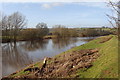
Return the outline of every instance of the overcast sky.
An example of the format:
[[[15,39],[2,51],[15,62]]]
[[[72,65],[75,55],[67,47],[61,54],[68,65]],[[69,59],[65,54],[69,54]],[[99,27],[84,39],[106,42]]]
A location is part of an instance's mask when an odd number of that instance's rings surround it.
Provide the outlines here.
[[[58,24],[64,25],[68,27],[87,27],[106,26],[110,26],[109,22],[106,20],[108,19],[105,14],[107,13],[108,14],[114,15],[110,9],[111,8],[107,7],[107,3],[101,2],[88,2],[72,3],[65,2],[67,3],[60,2],[62,3],[54,2],[50,2],[46,3],[40,2],[42,3],[38,2],[40,3],[2,3],[2,8],[0,8],[3,13],[7,15],[9,15],[17,11],[18,11],[24,15],[28,21],[27,27],[32,28],[30,27],[35,27],[37,23],[42,22],[47,23],[48,26],[51,27]]]

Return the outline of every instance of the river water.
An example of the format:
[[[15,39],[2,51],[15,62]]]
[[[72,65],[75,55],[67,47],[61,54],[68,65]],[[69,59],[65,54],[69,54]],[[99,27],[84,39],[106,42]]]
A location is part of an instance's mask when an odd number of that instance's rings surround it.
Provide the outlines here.
[[[67,50],[77,46],[79,46],[86,43],[90,40],[96,38],[94,37],[80,37],[78,38],[73,38],[57,39],[47,39],[40,41],[42,40],[36,41],[20,41],[15,44],[11,43],[2,43],[2,76],[6,76],[23,68],[29,64],[34,63],[34,62],[42,60],[45,57],[52,57]]]

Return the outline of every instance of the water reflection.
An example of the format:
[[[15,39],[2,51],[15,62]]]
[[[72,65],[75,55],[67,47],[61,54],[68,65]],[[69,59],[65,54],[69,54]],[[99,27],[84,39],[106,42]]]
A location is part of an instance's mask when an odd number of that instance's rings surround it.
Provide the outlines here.
[[[34,51],[39,49],[43,50],[46,49],[48,42],[48,40],[37,40],[33,41],[27,41],[23,44],[21,44],[19,45],[25,49],[25,50],[30,51]]]
[[[77,42],[77,38],[60,38],[56,39],[52,39],[54,49],[55,48],[56,48],[60,49],[65,47],[76,42]]]
[[[87,41],[88,42],[98,37],[83,37],[82,36],[81,41]]]
[[[63,52],[67,50],[72,48],[73,47],[81,45],[87,42],[88,41],[84,41],[90,38],[63,38],[61,39],[50,39],[35,41],[25,41],[17,42],[16,44],[12,43],[2,43],[2,55],[3,61],[2,59],[3,65],[2,64],[3,68],[3,76],[8,75],[18,70],[19,70],[24,67],[28,64],[38,61],[44,58],[45,57],[51,57]]]
[[[5,43],[3,47],[2,45],[2,61],[3,65],[2,63],[3,69],[3,76],[6,75],[8,75],[8,73],[12,73],[14,71],[18,69],[18,70],[22,68],[26,65],[32,63],[32,59],[30,59],[27,53],[18,46],[17,45],[17,44],[10,43],[6,43],[6,45]]]

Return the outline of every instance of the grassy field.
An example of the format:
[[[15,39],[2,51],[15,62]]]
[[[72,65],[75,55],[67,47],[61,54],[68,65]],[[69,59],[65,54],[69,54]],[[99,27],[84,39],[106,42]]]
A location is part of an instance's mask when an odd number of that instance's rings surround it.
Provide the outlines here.
[[[99,50],[100,57],[98,57],[98,58],[94,63],[93,61],[93,66],[85,70],[81,69],[77,70],[76,74],[74,75],[78,75],[81,78],[117,78],[118,76],[118,40],[117,36],[113,35],[108,35],[110,36],[103,36],[95,39],[87,43],[77,47],[73,48],[69,50],[53,57],[58,58],[59,58],[59,55],[67,54],[68,53],[72,51],[82,50],[87,49],[93,49],[98,48]],[[24,72],[24,69],[20,71],[10,75],[7,77],[14,77],[28,75],[32,75],[28,73],[30,72],[28,71],[29,72]],[[31,65],[25,68],[25,69],[31,67],[40,67],[42,63],[41,61],[34,64],[31,64]]]
[[[101,56],[92,64],[95,65],[86,71],[83,71],[79,70],[78,73],[80,76],[80,77],[85,78],[117,78],[118,76],[118,41],[116,36],[112,36],[112,40],[111,38],[110,40],[103,43],[98,43],[101,41],[106,39],[104,38],[111,37],[109,36],[105,37],[103,37],[97,38],[97,39],[86,44],[79,47],[75,48],[76,50],[78,49],[93,48],[100,48],[100,51],[99,52]]]

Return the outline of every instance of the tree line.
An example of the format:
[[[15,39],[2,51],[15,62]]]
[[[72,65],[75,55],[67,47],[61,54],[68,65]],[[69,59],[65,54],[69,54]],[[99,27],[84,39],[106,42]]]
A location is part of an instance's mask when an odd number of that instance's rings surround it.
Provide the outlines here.
[[[37,24],[36,24],[35,28],[27,28],[27,20],[25,16],[19,12],[16,12],[12,14],[7,16],[6,15],[2,15],[2,20],[0,20],[0,26],[2,26],[2,42],[15,42],[21,40],[35,40],[42,39],[45,37],[43,36],[49,35],[47,34],[51,31],[50,30],[47,25],[47,24],[42,22]],[[54,25],[52,28],[52,32],[51,30],[52,35],[54,35],[58,38],[74,37],[90,37],[106,35],[112,34],[114,33],[110,31],[112,30],[105,30],[101,28],[82,28],[84,29],[80,28],[69,28],[63,25]]]
[[[67,28],[66,26],[62,25],[55,25],[54,27],[53,25],[52,31],[53,35],[55,35],[60,38],[71,37],[78,37],[78,34],[76,29],[74,28]]]
[[[25,29],[27,22],[26,17],[22,14],[20,12],[16,12],[8,16],[4,15],[2,15],[2,20],[0,21],[0,25],[2,28],[2,41],[6,42],[10,42],[11,41],[15,42],[20,39],[28,39],[26,40],[33,39],[38,39],[38,38],[40,39],[47,34],[48,34],[49,30],[46,23],[39,23],[37,24],[35,29],[27,30],[25,30]]]
[[[82,37],[92,37],[99,36],[103,36],[111,34],[116,34],[116,30],[112,28],[111,29],[109,28],[83,28],[85,29],[81,29],[79,32],[79,36]]]

